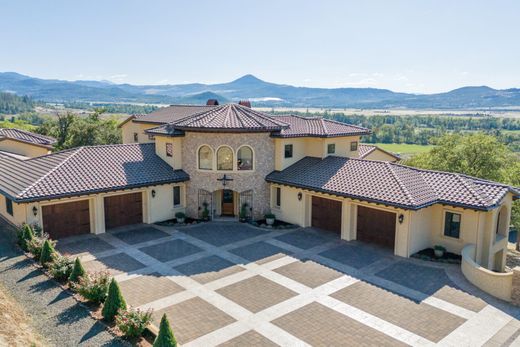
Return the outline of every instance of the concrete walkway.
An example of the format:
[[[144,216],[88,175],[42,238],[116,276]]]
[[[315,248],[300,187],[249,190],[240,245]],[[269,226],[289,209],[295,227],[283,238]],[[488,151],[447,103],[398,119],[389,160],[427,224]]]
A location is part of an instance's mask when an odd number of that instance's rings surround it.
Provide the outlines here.
[[[68,294],[34,267],[31,263],[15,246],[14,231],[0,218],[0,281],[9,292],[12,297],[19,303],[31,318],[31,323],[35,328],[47,341],[48,345],[55,346],[128,346],[126,342],[116,338],[106,331],[104,326],[89,316],[88,310],[80,305]]]

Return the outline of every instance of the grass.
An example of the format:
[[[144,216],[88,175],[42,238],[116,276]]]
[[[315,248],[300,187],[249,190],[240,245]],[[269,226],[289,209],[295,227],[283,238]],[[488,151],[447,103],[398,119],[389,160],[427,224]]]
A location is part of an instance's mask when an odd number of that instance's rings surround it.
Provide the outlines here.
[[[433,145],[428,145],[406,144],[399,144],[391,143],[393,144],[381,143],[375,143],[375,145],[383,149],[394,153],[401,154],[413,155],[414,154],[423,153],[428,151],[434,147]]]

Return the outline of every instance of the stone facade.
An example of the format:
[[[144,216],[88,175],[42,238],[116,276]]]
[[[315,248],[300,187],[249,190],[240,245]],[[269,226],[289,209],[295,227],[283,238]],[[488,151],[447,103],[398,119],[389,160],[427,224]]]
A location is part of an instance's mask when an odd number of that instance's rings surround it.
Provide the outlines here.
[[[265,180],[266,176],[274,170],[274,156],[275,152],[274,141],[267,133],[213,133],[187,132],[182,142],[182,156],[183,170],[189,174],[190,178],[186,185],[186,212],[189,217],[198,217],[199,205],[199,190],[204,190],[213,193],[213,210],[216,210],[216,192],[224,188],[232,190],[238,193],[253,190],[253,219],[260,219],[270,209],[270,186]],[[213,160],[216,161],[216,152],[219,146],[226,145],[233,149],[235,163],[238,149],[244,145],[250,146],[254,153],[254,170],[246,172],[238,171],[207,171],[198,169],[198,149],[203,145],[209,145],[213,150]],[[225,188],[222,181],[216,180],[223,177],[224,173],[233,180],[226,182]],[[239,203],[236,198],[235,205]]]
[[[514,268],[513,269],[512,286],[511,297],[511,301],[514,305],[519,306],[520,306],[520,267],[516,267]]]

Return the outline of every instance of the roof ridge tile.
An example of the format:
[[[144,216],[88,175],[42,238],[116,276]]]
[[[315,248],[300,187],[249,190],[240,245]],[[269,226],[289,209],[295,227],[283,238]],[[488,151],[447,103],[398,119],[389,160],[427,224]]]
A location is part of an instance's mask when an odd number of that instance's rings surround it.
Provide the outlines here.
[[[385,165],[391,173],[394,178],[397,182],[399,186],[402,190],[405,195],[409,200],[412,205],[417,205],[417,203],[415,199],[409,191],[405,185],[394,170],[392,166],[391,166],[389,162],[384,162]]]

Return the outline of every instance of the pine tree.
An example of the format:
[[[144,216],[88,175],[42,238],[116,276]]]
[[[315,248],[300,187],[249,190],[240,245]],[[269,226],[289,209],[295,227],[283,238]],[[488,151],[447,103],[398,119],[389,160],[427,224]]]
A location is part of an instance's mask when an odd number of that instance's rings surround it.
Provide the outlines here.
[[[123,297],[118,284],[113,278],[109,286],[108,295],[106,299],[102,310],[102,314],[105,320],[112,321],[120,309],[126,309],[126,303]]]
[[[79,282],[79,278],[85,275],[85,271],[83,267],[79,258],[76,258],[72,272],[69,277],[69,281],[76,283]]]
[[[42,247],[42,250],[40,258],[40,262],[42,266],[46,266],[49,263],[53,261],[53,258],[56,252],[55,252],[54,248],[50,242],[49,240],[45,240],[45,241]]]
[[[24,224],[22,228],[20,240],[20,245],[23,250],[27,251],[28,247],[27,245],[29,241],[30,241],[35,237],[34,232],[31,226],[27,224]]]
[[[156,339],[153,344],[153,347],[176,347],[177,343],[172,330],[169,323],[165,313],[161,319],[159,333]]]

